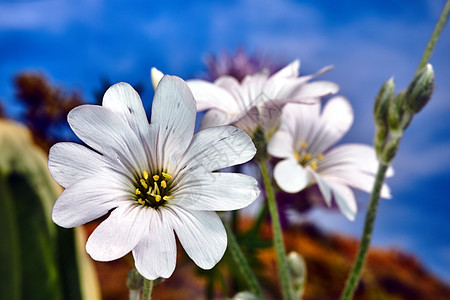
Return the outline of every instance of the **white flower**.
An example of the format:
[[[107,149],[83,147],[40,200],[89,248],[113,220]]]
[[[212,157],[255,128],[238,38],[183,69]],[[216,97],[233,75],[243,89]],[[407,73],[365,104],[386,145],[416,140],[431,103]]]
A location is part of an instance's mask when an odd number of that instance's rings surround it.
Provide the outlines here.
[[[236,78],[229,76],[222,76],[213,83],[202,80],[188,80],[187,82],[197,103],[197,111],[209,110],[205,115],[202,121],[202,128],[232,124],[244,130],[252,137],[258,127],[265,133],[266,137],[270,137],[279,125],[279,119],[284,105],[291,102],[312,103],[318,102],[321,97],[333,94],[338,91],[338,86],[334,83],[326,81],[318,81],[309,83],[308,81],[328,71],[331,67],[327,67],[312,75],[299,77],[299,70],[300,64],[298,59],[270,77],[266,70],[252,75],[247,75],[240,83]],[[162,76],[162,72],[152,68],[152,80],[154,87]]]
[[[273,136],[268,145],[268,151],[273,157],[285,158],[274,167],[274,178],[281,189],[287,192],[295,193],[313,184],[317,183],[326,202],[329,206],[333,196],[341,212],[348,218],[353,220],[357,211],[355,198],[350,186],[367,192],[371,191],[377,167],[377,161],[374,149],[369,146],[361,144],[344,144],[328,150],[334,144],[347,132],[353,122],[353,112],[351,106],[345,98],[339,96],[330,99],[324,107],[322,113],[320,104],[309,105],[291,104],[286,105],[284,109],[280,128]],[[390,193],[387,185],[383,185],[381,196],[385,198],[390,198]],[[389,168],[387,176],[392,176],[393,171]]]
[[[161,81],[156,91],[152,107],[151,122],[149,125],[140,97],[132,87],[124,83],[115,84],[105,93],[102,106],[84,105],[73,109],[68,116],[69,124],[78,137],[92,149],[73,143],[58,143],[51,148],[49,158],[49,170],[56,181],[65,188],[53,207],[53,221],[63,227],[75,227],[110,213],[107,219],[98,226],[87,241],[86,250],[95,260],[108,261],[117,259],[132,251],[137,269],[145,278],[169,277],[174,271],[176,260],[176,243],[174,231],[186,252],[200,268],[211,269],[221,258],[226,248],[227,240],[223,224],[215,211],[225,211],[243,208],[253,202],[259,194],[256,180],[248,175],[229,173],[216,173],[212,171],[248,161],[255,155],[255,148],[250,138],[242,131],[234,127],[226,126],[208,129],[194,134],[194,127],[196,111],[195,102],[186,83],[177,77],[165,76]]]

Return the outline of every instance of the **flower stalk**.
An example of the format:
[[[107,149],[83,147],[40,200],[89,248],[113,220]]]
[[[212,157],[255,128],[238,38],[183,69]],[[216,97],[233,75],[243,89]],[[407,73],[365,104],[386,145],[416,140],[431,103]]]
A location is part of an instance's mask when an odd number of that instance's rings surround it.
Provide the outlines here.
[[[235,264],[246,281],[248,286],[255,295],[260,299],[264,299],[264,295],[261,287],[254,273],[251,269],[249,265],[247,260],[241,250],[237,240],[235,236],[230,228],[226,222],[224,222],[224,226],[226,230],[228,237],[228,248],[235,263]]]
[[[142,291],[142,295],[141,300],[151,300],[151,295],[153,287],[153,280],[144,279],[143,287]]]
[[[277,262],[279,277],[281,283],[282,289],[283,299],[288,300],[293,299],[293,291],[291,282],[289,272],[285,249],[284,245],[283,238],[275,196],[270,177],[267,167],[267,160],[263,160],[259,162],[260,169],[264,184],[266,192],[267,201],[270,214],[272,221],[273,236],[274,247],[276,252]]]
[[[383,184],[384,178],[389,165],[386,163],[380,163],[377,172],[373,191],[370,198],[369,208],[366,215],[362,237],[357,256],[349,277],[348,277],[346,285],[341,297],[341,300],[352,299],[355,290],[359,281],[370,244],[379,201],[381,188]]]

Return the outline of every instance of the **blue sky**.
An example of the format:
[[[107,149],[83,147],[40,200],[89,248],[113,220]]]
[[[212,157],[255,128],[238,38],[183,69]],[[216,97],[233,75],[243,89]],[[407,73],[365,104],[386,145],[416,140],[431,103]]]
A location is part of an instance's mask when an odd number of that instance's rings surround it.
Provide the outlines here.
[[[205,54],[235,49],[241,45],[250,52],[258,51],[285,62],[298,58],[302,61],[301,73],[312,73],[326,65],[333,64],[335,68],[323,77],[340,84],[340,93],[350,99],[355,111],[355,123],[343,142],[371,143],[373,135],[371,116],[373,100],[381,84],[394,75],[399,91],[407,86],[445,1],[412,0],[324,1],[263,1],[255,0],[233,1],[137,1],[133,2],[92,0],[68,1],[53,0],[41,1],[0,1],[0,98],[8,105],[7,110],[12,116],[20,110],[14,102],[12,76],[22,70],[39,70],[48,75],[52,82],[70,89],[80,90],[89,101],[93,101],[93,91],[100,87],[99,78],[106,75],[114,82],[150,82],[150,68],[155,66],[167,73],[189,78],[204,71],[203,59]],[[448,117],[450,110],[450,30],[446,27],[431,59],[436,75],[436,89],[432,101],[415,119],[406,133],[394,165],[396,176],[388,180],[394,199],[381,201],[374,236],[374,244],[403,249],[419,256],[432,271],[450,280],[450,227],[448,223],[450,186],[450,124]],[[310,217],[321,222],[323,227],[360,236],[364,214],[359,214],[355,222],[349,222],[340,214],[317,211]],[[143,96],[144,101],[151,102],[152,92],[150,84]],[[367,195],[361,195],[361,211],[365,208]]]

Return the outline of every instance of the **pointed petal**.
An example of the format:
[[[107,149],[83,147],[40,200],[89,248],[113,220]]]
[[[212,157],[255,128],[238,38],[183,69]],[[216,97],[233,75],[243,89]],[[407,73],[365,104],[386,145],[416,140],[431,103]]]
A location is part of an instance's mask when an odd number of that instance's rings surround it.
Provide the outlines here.
[[[102,172],[82,179],[77,181],[66,188],[57,200],[53,208],[52,217],[55,223],[62,227],[69,228],[81,225],[100,217],[104,215],[110,210],[118,206],[120,202],[129,199],[131,193],[126,191],[127,187],[121,181],[118,175],[111,172]]]
[[[97,227],[90,236],[86,244],[86,250],[93,259],[99,261],[111,261],[122,257],[132,250],[148,232],[149,228],[149,209],[145,208],[130,201],[130,204],[120,206],[111,212],[110,216]]]
[[[195,134],[190,145],[183,158],[182,162],[179,163],[179,169],[185,169],[190,170],[194,168],[199,168],[205,171],[213,171],[239,164],[245,163],[254,157],[256,149],[252,141],[248,135],[240,129],[233,126],[222,126],[205,129],[200,131]]]
[[[353,221],[356,215],[357,209],[356,201],[353,193],[351,189],[344,185],[333,182],[327,181],[332,191],[335,200],[338,206],[341,211],[349,220]]]
[[[288,98],[290,98],[296,101],[301,101],[306,98],[312,98],[323,97],[331,95],[337,93],[339,89],[339,87],[336,83],[328,81],[316,81],[309,83],[300,83],[302,84],[297,83],[297,87],[293,88]]]
[[[49,152],[49,160],[48,165],[50,173],[56,182],[65,188],[79,180],[102,171],[108,165],[105,159],[99,154],[91,150],[84,146],[78,144],[67,142],[62,143],[58,143],[52,146]]]
[[[149,231],[136,246],[132,251],[135,262],[135,266],[139,273],[149,280],[153,280],[159,277],[168,278],[174,271],[176,263],[176,252],[177,252],[174,232],[168,219],[172,215],[165,213],[164,209],[157,211],[149,208],[149,218],[150,220]]]
[[[192,211],[181,208],[177,206],[172,206],[170,211],[171,215],[170,220],[179,240],[189,257],[202,269],[210,269],[216,265],[222,257],[227,247],[227,236],[221,220],[215,212],[201,211]]]
[[[270,77],[273,78],[289,78],[298,77],[299,73],[300,65],[300,61],[301,60],[297,59],[295,60],[285,67]]]
[[[151,70],[151,79],[154,90],[156,91],[158,84],[164,75],[163,73],[154,67],[152,67]]]
[[[128,125],[119,115],[104,107],[92,105],[84,105],[74,108],[68,115],[68,121],[72,129],[77,136],[88,145],[113,160],[124,165],[125,169],[139,170],[141,165],[146,162],[146,156],[142,144]]]
[[[107,108],[122,117],[122,118],[136,134],[139,137],[143,138],[147,133],[149,123],[141,100],[139,94],[135,91],[131,85],[122,82],[111,86],[106,92],[103,98],[102,106]]]
[[[232,173],[219,173],[201,172],[193,173],[191,172],[189,176],[185,176],[173,191],[174,198],[173,203],[187,209],[210,211],[226,211],[240,209],[245,207],[254,202],[260,194],[258,183],[253,177],[242,174]]]
[[[197,111],[200,111],[213,108],[213,109],[217,109],[230,114],[235,114],[239,112],[239,109],[237,105],[236,101],[230,93],[225,89],[217,85],[203,80],[188,80],[187,83],[196,101]]]
[[[300,191],[308,186],[311,182],[311,176],[307,170],[300,165],[293,159],[287,159],[280,162],[275,166],[274,171],[274,177],[277,183],[282,190],[291,193],[295,193]]]
[[[151,123],[158,128],[157,148],[158,158],[158,163],[160,168],[166,167],[171,156],[177,158],[181,157],[190,143],[193,136],[195,123],[196,111],[194,98],[186,83],[180,78],[173,76],[165,75],[159,83],[155,93],[152,108]]]
[[[278,130],[271,138],[268,144],[268,150],[269,154],[275,157],[280,158],[284,158],[291,157],[294,152],[293,145],[294,143],[292,135],[288,132],[284,130]]]

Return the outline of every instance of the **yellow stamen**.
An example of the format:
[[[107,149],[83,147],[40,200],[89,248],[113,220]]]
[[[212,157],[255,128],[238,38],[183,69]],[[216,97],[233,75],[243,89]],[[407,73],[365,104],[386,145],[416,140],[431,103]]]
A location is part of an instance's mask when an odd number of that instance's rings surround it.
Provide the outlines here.
[[[306,141],[302,141],[300,144],[300,145],[302,148],[306,148],[308,145],[308,143]]]
[[[144,179],[140,179],[140,182],[142,186],[146,189],[148,188],[148,186]]]
[[[318,169],[317,162],[316,161],[312,161],[310,164],[313,170],[316,171]]]
[[[303,158],[304,161],[306,161],[310,159],[311,159],[311,154],[310,153],[306,153]]]
[[[161,201],[161,196],[160,195],[156,195],[155,197],[155,201],[157,202]]]
[[[149,177],[149,175],[147,171],[143,171],[143,176],[146,181]]]
[[[324,159],[324,155],[321,153],[317,155],[317,159],[322,160]]]
[[[154,184],[154,191],[153,189],[154,194],[159,195],[160,193],[160,191],[158,187],[156,181]]]
[[[162,172],[162,176],[167,179],[172,179],[172,176],[169,174]]]
[[[154,175],[153,177],[154,181],[158,181],[159,180],[159,176],[158,175]]]
[[[165,196],[164,195],[163,200],[167,200],[166,201],[171,199],[174,197],[172,196]]]
[[[141,194],[141,191],[137,188],[136,187],[135,194],[137,195]]]
[[[143,205],[145,205],[145,201],[140,198],[136,201],[140,204]]]
[[[162,181],[161,182],[161,186],[162,188],[166,188],[167,186],[166,181],[164,180]]]
[[[149,189],[147,192],[148,195],[151,195],[152,193],[152,189],[150,186]]]
[[[295,151],[293,155],[294,157],[298,162],[300,159],[300,155],[296,152]]]

